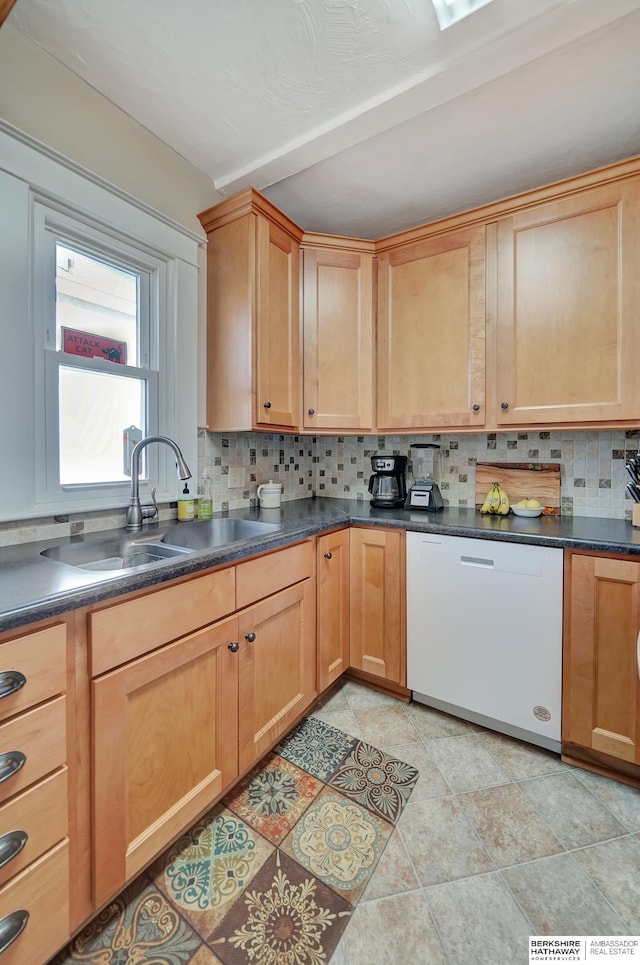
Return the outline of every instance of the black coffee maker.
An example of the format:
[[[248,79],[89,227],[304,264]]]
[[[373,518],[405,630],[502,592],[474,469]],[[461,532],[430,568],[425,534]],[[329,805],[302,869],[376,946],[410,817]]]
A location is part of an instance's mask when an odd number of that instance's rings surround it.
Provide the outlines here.
[[[407,457],[399,455],[375,455],[370,458],[373,472],[369,479],[368,490],[372,497],[370,504],[375,507],[382,508],[402,508],[407,495],[406,484],[406,475]]]

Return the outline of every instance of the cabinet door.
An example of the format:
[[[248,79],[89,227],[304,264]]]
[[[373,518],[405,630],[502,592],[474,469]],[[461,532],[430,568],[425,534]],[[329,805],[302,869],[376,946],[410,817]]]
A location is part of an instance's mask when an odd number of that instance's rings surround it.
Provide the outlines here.
[[[207,808],[237,774],[237,701],[238,655],[228,646],[238,641],[237,619],[232,618],[166,646],[92,681],[94,831],[94,900],[99,906],[153,859],[189,823]]]
[[[349,602],[349,530],[342,530],[319,537],[317,543],[317,647],[318,689],[321,693],[349,667],[350,659],[349,639],[350,625]]]
[[[406,629],[404,533],[399,531],[379,530],[368,528],[351,528],[350,534],[350,663],[354,668],[402,685],[406,685]]]
[[[629,762],[640,764],[640,687],[638,673],[638,639],[640,628],[640,563],[612,558],[572,554],[570,589],[566,619],[563,677],[563,744],[569,743]]]
[[[498,342],[497,375],[498,403],[497,421],[499,425],[637,419],[640,414],[636,361],[640,342],[636,313],[640,297],[640,180],[636,179],[589,190],[572,197],[527,209],[498,223]]]
[[[257,260],[258,270],[256,336],[256,425],[263,426],[299,427],[300,422],[300,373],[301,367],[299,325],[299,245],[287,232],[260,214],[257,218]]]
[[[485,229],[481,226],[455,231],[384,252],[378,257],[378,429],[484,426],[485,419]]]
[[[371,429],[373,415],[373,254],[323,249],[304,249],[303,255],[304,271],[303,281],[304,381],[303,424],[305,428],[350,429]]]
[[[239,704],[239,766],[242,773],[265,753],[304,711],[315,695],[315,589],[313,581],[307,579],[272,596],[239,614],[240,653]]]

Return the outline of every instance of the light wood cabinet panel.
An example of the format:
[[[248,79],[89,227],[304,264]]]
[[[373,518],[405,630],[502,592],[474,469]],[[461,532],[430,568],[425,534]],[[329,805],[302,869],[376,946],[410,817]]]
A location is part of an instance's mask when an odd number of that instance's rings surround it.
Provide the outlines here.
[[[303,379],[303,424],[306,429],[358,430],[371,429],[373,422],[373,253],[339,250],[323,247],[303,249],[303,336],[304,356]]]
[[[299,245],[289,234],[271,221],[259,215],[257,224],[258,238],[258,270],[256,344],[256,425],[265,427],[278,426],[296,428],[300,423],[300,374],[301,366],[299,324]]]
[[[40,705],[4,722],[0,726],[0,753],[9,755],[10,759],[15,760],[16,755],[24,755],[24,762],[20,768],[0,782],[0,802],[24,789],[48,773],[64,764],[67,758],[66,725],[66,696],[60,696],[55,699]]]
[[[9,879],[21,871],[68,835],[68,774],[66,768],[62,768],[8,801],[0,807],[0,839],[3,845],[3,859],[7,859],[0,869],[0,884],[4,885]],[[12,848],[8,839],[17,832],[26,838],[22,849],[9,859]]]
[[[350,658],[349,566],[349,529],[318,536],[317,545],[317,663],[318,691],[322,692],[349,668]]]
[[[238,641],[237,619],[231,618],[134,661],[92,682],[93,729],[94,867],[94,900],[99,906],[146,865],[173,838],[214,800],[237,774],[237,714],[238,654],[228,646]]]
[[[94,611],[90,616],[91,641],[90,645],[92,676],[97,676],[119,665],[232,613],[235,608],[235,571],[232,566],[215,572]]]
[[[6,920],[10,916],[19,916],[21,911],[27,911],[29,916],[25,927],[16,939],[2,954],[2,965],[39,965],[48,961],[53,953],[68,939],[70,933],[69,918],[69,848],[66,840],[48,852],[0,889],[0,920],[4,937]]]
[[[255,763],[307,708],[315,696],[315,588],[312,580],[305,580],[239,613],[240,664],[239,677],[239,768],[241,773]]]
[[[207,267],[207,427],[212,431],[240,431],[255,428],[293,430],[300,426],[301,370],[299,284],[299,243],[302,231],[254,189],[248,189],[199,215],[208,239]]]
[[[439,427],[482,427],[485,422],[485,230],[482,225],[430,237],[383,252],[378,256],[378,388],[377,427],[380,431],[398,429],[433,429]]]
[[[61,623],[43,629],[24,634],[14,639],[0,644],[0,674],[7,674],[12,678],[3,682],[3,694],[0,704],[0,720],[10,717],[48,698],[66,692],[67,674],[67,640],[66,625]],[[16,670],[25,678],[25,683],[13,693],[9,692]]]
[[[640,563],[629,560],[572,553],[568,557],[567,599],[565,605],[565,631],[563,681],[563,752],[566,744],[595,752],[594,761],[601,755],[600,764],[611,758],[640,765],[640,688],[638,658],[638,639],[640,631]]]
[[[404,532],[369,528],[351,528],[350,533],[350,663],[354,668],[401,685],[406,686],[406,630]]]
[[[498,222],[497,425],[595,422],[636,419],[640,416],[640,398],[636,364],[640,343],[637,309],[640,299],[640,180],[634,179],[594,188],[547,204],[530,207]]]
[[[236,603],[238,609],[242,609],[295,583],[314,576],[314,548],[313,541],[307,540],[293,546],[281,549],[255,559],[239,563],[236,567]]]

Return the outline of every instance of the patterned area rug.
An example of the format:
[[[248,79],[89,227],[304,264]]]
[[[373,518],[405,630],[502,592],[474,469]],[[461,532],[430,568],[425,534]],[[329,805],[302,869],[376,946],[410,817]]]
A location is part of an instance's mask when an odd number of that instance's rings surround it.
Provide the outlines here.
[[[245,965],[320,965],[329,961],[418,778],[416,769],[316,718],[306,718],[290,735],[214,808],[102,912],[54,961],[58,965],[82,962],[97,965]]]

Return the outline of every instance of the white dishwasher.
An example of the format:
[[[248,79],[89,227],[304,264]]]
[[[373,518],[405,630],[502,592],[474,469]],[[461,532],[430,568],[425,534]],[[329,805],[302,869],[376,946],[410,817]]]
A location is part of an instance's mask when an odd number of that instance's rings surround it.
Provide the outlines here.
[[[488,727],[556,751],[560,751],[562,649],[563,549],[511,542],[422,533],[407,532],[407,682],[415,700]]]

